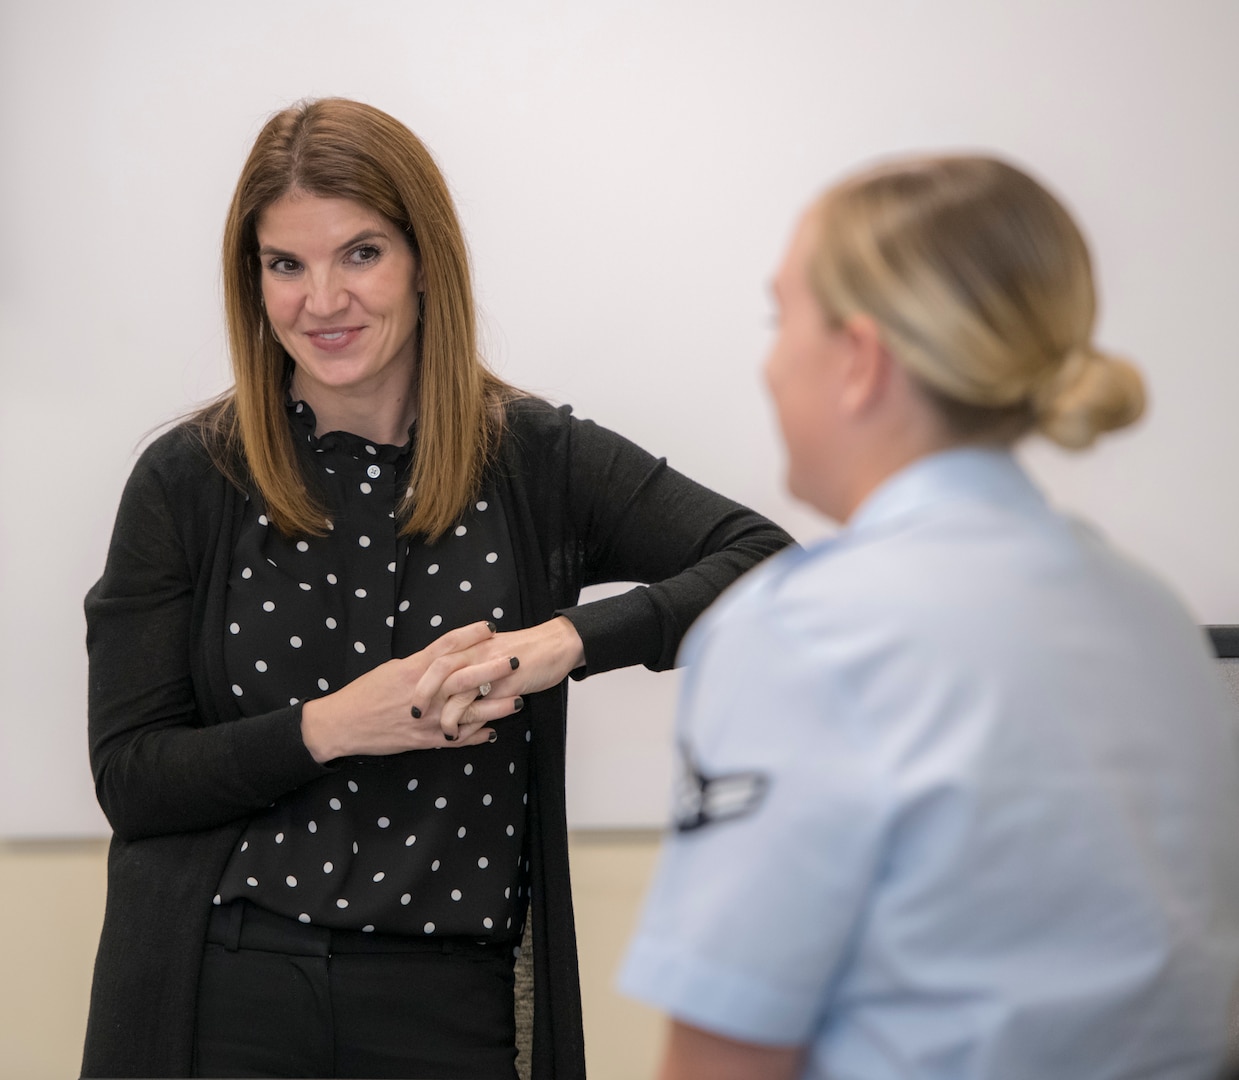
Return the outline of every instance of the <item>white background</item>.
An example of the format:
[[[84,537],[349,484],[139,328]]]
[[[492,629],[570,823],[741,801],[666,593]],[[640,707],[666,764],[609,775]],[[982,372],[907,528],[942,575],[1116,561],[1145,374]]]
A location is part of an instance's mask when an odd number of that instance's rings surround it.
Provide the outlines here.
[[[101,570],[116,500],[143,435],[228,385],[217,255],[224,214],[241,162],[267,114],[303,96],[357,96],[403,119],[433,148],[454,190],[474,257],[487,355],[503,376],[616,428],[695,477],[766,512],[806,540],[825,528],[781,494],[781,453],[757,370],[770,335],[768,283],[796,213],[829,178],[880,155],[911,149],[975,148],[1014,156],[1048,180],[1083,221],[1094,248],[1103,299],[1098,342],[1136,357],[1151,383],[1152,413],[1140,426],[1079,461],[1036,446],[1026,456],[1054,499],[1095,519],[1115,542],[1170,578],[1202,622],[1239,622],[1239,424],[1234,312],[1239,303],[1239,4],[1226,0],[952,0],[645,2],[216,0],[201,5],[134,0],[10,2],[0,6],[0,628],[0,836],[103,833],[86,766],[83,595]],[[675,678],[633,671],[572,687],[570,814],[577,825],[649,825],[663,820]]]

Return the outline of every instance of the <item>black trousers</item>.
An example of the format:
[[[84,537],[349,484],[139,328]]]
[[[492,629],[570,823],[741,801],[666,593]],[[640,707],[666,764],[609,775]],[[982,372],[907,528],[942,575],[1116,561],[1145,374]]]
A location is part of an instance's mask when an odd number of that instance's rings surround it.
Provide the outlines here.
[[[306,926],[239,901],[214,909],[200,978],[195,1047],[195,1074],[201,1077],[323,1077],[419,1078],[423,1080],[516,1080],[512,947],[442,939],[417,939]]]

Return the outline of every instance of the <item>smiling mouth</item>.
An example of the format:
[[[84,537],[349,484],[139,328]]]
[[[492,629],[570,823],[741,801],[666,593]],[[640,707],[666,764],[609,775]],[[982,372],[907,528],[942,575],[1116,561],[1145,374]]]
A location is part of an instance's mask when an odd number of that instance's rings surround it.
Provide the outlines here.
[[[317,349],[323,352],[333,353],[348,349],[364,329],[364,325],[359,326],[333,327],[315,331],[307,331],[306,336],[309,342]]]

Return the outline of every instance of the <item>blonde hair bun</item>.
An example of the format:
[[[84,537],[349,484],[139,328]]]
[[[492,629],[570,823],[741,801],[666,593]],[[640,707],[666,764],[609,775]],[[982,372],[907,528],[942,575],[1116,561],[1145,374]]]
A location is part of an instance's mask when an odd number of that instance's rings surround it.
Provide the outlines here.
[[[916,380],[958,440],[1010,442],[1033,429],[1067,448],[1089,447],[1099,434],[1132,423],[1144,409],[1144,388],[1133,365],[1089,348],[1095,319],[1096,297],[1088,244],[1065,206],[1030,175],[999,159],[968,154],[894,160],[843,180],[825,193],[817,205],[817,237],[809,268],[810,282],[825,316],[834,323],[863,312],[877,322],[894,357]]]
[[[1127,360],[1086,347],[1070,352],[1055,376],[1032,397],[1034,424],[1038,432],[1064,448],[1075,450],[1090,447],[1099,435],[1122,428],[1135,422],[1144,412],[1146,401],[1144,382],[1136,367]]]

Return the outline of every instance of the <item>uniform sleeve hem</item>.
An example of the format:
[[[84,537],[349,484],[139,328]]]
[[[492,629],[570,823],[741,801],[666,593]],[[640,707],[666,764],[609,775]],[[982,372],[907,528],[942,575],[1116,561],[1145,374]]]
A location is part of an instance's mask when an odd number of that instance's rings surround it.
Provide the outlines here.
[[[632,943],[619,977],[619,988],[626,994],[658,1008],[679,1020],[738,1041],[780,1046],[797,1046],[809,1041],[820,1002],[762,982],[750,972],[738,972],[689,953],[671,943],[640,936]]]

